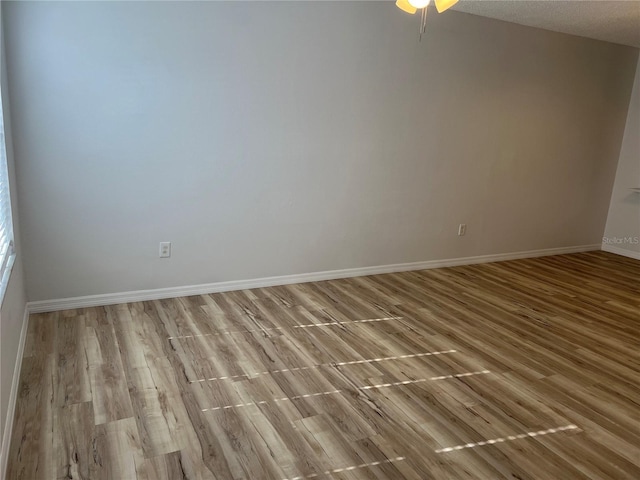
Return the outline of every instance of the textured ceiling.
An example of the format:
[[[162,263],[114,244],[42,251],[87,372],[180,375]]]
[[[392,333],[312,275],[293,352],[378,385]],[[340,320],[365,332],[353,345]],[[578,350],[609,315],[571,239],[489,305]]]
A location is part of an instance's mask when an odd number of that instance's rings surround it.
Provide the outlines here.
[[[632,0],[621,1],[607,0],[596,1],[582,0],[559,1],[555,0],[462,0],[453,9],[459,11],[539,28],[628,45],[640,48],[640,1]]]

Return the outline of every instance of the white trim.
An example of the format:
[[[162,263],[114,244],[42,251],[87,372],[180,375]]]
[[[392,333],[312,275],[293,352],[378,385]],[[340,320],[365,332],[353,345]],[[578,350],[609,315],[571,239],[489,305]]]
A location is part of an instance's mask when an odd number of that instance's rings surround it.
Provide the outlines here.
[[[0,269],[1,278],[0,279],[0,305],[2,304],[9,282],[13,266],[15,262],[16,256],[15,251],[10,251],[10,253],[4,257],[6,262]],[[12,248],[11,244],[10,246],[11,250]]]
[[[640,252],[634,251],[629,250],[607,244],[602,244],[601,249],[604,251],[635,259],[640,260]]]
[[[6,417],[5,424],[0,451],[0,478],[4,479],[6,475],[10,445],[14,421],[16,404],[19,391],[21,370],[28,328],[29,318],[29,310],[27,305],[25,305],[22,325],[15,365]]]
[[[214,293],[291,284],[390,273],[502,261],[508,260],[600,250],[601,244],[546,249],[458,258],[376,266],[319,272],[213,283],[206,284],[104,294],[29,302],[28,307],[30,313],[40,313],[79,308],[103,306],[126,303]]]

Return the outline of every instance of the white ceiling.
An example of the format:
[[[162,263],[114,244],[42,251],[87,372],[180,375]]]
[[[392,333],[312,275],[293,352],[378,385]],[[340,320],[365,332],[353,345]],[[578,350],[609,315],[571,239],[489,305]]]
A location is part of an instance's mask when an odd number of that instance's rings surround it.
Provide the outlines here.
[[[453,9],[459,11],[539,28],[628,45],[640,48],[640,0],[626,0],[622,1],[608,0],[593,1],[589,0],[539,0],[535,1],[525,0],[461,0]]]

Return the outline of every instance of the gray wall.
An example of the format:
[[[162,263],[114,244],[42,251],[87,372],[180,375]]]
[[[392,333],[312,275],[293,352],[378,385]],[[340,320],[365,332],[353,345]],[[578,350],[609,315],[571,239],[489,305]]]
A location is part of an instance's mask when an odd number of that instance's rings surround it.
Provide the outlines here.
[[[13,211],[14,230],[17,255],[0,310],[0,441],[5,438],[6,418],[9,402],[14,371],[16,364],[20,359],[17,358],[26,305],[26,299],[21,250],[20,245],[20,232],[18,226],[18,211],[14,164],[11,137],[10,106],[7,94],[7,82],[4,49],[4,40],[0,34],[0,89],[2,96],[7,154]],[[3,21],[4,2],[0,2],[0,25]],[[4,454],[9,444],[3,444],[1,450]],[[4,474],[2,462],[0,464],[0,478]]]
[[[621,252],[640,259],[640,192],[633,192],[630,188],[640,188],[640,60],[637,68],[631,101],[629,107],[627,121],[609,210],[603,242],[603,248],[621,249]]]
[[[28,294],[30,301],[368,266],[601,243],[637,57],[634,49],[452,12],[430,16],[426,39],[417,43],[418,19],[400,12],[392,2],[134,2],[18,3],[7,5],[8,56]],[[157,258],[159,241],[173,241],[173,257],[167,261]],[[457,237],[458,223],[469,225],[466,237]]]

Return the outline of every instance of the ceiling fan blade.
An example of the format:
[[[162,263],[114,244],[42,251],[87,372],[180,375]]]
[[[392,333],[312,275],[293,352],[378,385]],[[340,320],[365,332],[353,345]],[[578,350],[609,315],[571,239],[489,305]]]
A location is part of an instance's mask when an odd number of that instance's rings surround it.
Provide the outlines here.
[[[415,7],[410,4],[408,0],[397,0],[396,2],[396,6],[407,13],[411,14],[415,14],[417,10]]]
[[[435,5],[438,12],[441,13],[445,11],[454,5],[459,1],[457,0],[435,0]]]

